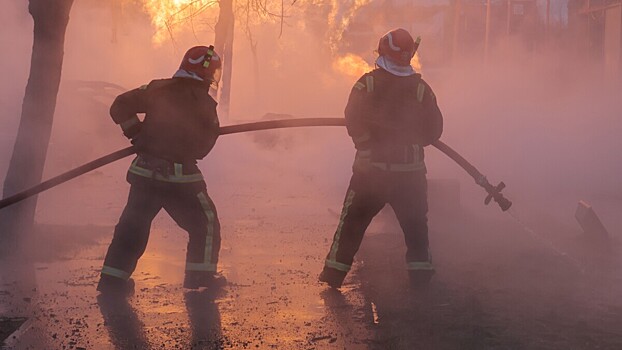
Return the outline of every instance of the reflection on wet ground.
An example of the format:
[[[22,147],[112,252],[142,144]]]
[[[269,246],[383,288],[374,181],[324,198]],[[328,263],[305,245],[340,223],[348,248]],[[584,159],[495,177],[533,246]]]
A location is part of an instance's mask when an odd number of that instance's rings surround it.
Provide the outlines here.
[[[267,188],[240,188],[220,195],[232,199],[219,203],[223,226],[223,244],[219,268],[229,283],[221,291],[182,289],[186,236],[167,216],[158,216],[154,223],[148,248],[133,276],[136,283],[136,294],[127,300],[98,297],[95,289],[102,260],[112,234],[112,228],[94,230],[85,226],[64,226],[61,246],[53,241],[59,234],[38,236],[38,245],[59,247],[56,259],[45,259],[31,264],[28,271],[2,276],[0,303],[3,316],[29,315],[34,321],[14,349],[171,349],[241,349],[245,348],[324,349],[362,348],[360,339],[367,339],[367,329],[362,316],[350,317],[321,293],[333,293],[316,281],[334,229],[334,219],[321,202],[329,198],[311,188],[298,190],[299,194],[284,194],[277,200],[263,201],[274,194]],[[343,298],[353,306],[359,292],[352,281],[348,279]],[[15,281],[25,284],[24,276],[30,276],[31,285],[25,294],[17,289]],[[88,241],[78,239],[86,234],[91,234]],[[116,220],[116,211],[111,211],[110,220]],[[337,207],[342,199],[338,196],[335,201]],[[21,266],[11,262],[10,267]]]
[[[213,300],[223,291],[201,290],[203,291],[192,291],[184,293],[184,298],[190,324],[191,332],[191,343],[192,349],[214,349],[223,348],[226,342],[223,338],[219,311],[218,306]]]
[[[139,318],[136,312],[127,299],[122,297],[117,297],[111,296],[107,297],[100,295],[97,300],[103,319],[105,328],[108,332],[109,338],[114,347],[118,349],[129,349],[133,348],[144,349],[150,348],[143,322]]]
[[[110,341],[115,349],[142,349],[161,348],[165,344],[157,343],[157,339],[150,339],[144,323],[139,316],[137,310],[131,304],[131,299],[116,297],[106,297],[99,295],[97,300]],[[215,301],[221,291],[198,290],[196,291],[185,291],[184,300],[188,317],[189,335],[187,345],[192,349],[224,349],[228,342],[223,338],[218,307]],[[163,325],[167,324],[166,320]]]
[[[223,243],[219,268],[229,284],[217,292],[206,290],[189,291],[182,288],[186,235],[167,216],[156,217],[149,245],[135,272],[136,294],[128,300],[105,300],[98,298],[95,289],[101,264],[123,199],[115,184],[94,177],[84,179],[97,193],[83,194],[81,186],[67,188],[75,193],[61,193],[76,199],[69,211],[82,214],[81,222],[95,216],[110,226],[48,226],[54,232],[38,235],[31,246],[43,249],[43,259],[33,261],[5,261],[0,264],[0,317],[29,317],[12,349],[123,349],[127,348],[178,349],[475,349],[574,348],[622,349],[620,292],[622,287],[619,255],[611,254],[604,269],[600,252],[588,252],[562,227],[540,225],[548,235],[588,267],[584,276],[529,238],[514,222],[494,217],[488,212],[431,213],[430,236],[437,273],[427,294],[408,290],[404,259],[404,241],[393,215],[373,224],[364,240],[353,270],[339,292],[319,284],[317,280],[338,219],[343,194],[319,190],[312,177],[304,177],[303,184],[278,183],[258,181],[255,177],[210,190],[222,218]],[[45,218],[68,216],[66,206],[46,206]],[[80,195],[101,198],[105,208],[93,201],[79,209]],[[292,174],[273,162],[268,174]],[[611,253],[620,251],[612,240]]]

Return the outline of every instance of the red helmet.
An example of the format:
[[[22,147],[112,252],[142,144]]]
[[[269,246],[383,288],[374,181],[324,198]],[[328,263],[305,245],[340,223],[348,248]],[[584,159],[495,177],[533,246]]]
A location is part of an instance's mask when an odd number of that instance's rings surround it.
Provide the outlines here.
[[[419,37],[416,44],[409,32],[402,28],[398,28],[390,31],[380,38],[378,46],[378,52],[380,56],[386,56],[395,62],[399,65],[406,66],[410,65],[410,62],[413,57],[418,46]]]
[[[213,46],[196,46],[189,49],[185,54],[179,68],[195,74],[204,80],[218,82],[219,78],[218,73],[221,69],[222,65],[222,61],[215,51]]]

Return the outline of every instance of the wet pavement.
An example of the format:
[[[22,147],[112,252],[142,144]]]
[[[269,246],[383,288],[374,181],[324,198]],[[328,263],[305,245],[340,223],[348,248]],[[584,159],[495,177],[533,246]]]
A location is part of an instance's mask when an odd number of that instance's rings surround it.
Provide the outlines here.
[[[278,187],[261,182],[209,191],[219,210],[223,239],[219,269],[229,283],[220,290],[201,289],[194,291],[182,289],[186,236],[163,211],[154,222],[148,247],[133,276],[136,283],[135,295],[127,301],[107,300],[99,297],[95,289],[104,255],[112,235],[111,223],[115,222],[123,204],[123,193],[109,192],[96,205],[93,201],[73,202],[61,208],[51,208],[41,215],[43,219],[58,217],[54,212],[81,211],[81,219],[93,215],[110,226],[80,226],[44,225],[37,232],[36,244],[54,246],[37,253],[36,262],[10,261],[4,264],[0,282],[0,315],[29,318],[18,338],[4,346],[13,349],[267,349],[354,349],[365,348],[369,338],[369,327],[358,285],[350,279],[341,293],[326,288],[316,281],[336,225],[333,213],[326,208],[328,204],[338,211],[342,194],[333,196],[313,188]],[[117,184],[114,171],[122,172],[122,165],[77,180],[68,190],[78,198],[94,194],[79,192],[78,187],[96,184],[101,189]],[[40,202],[44,205],[59,199],[59,195],[51,194]],[[108,204],[103,212],[101,203]],[[58,240],[75,243],[62,244]]]
[[[101,299],[95,290],[102,261],[127,193],[127,186],[120,177],[126,164],[117,164],[74,181],[71,186],[42,196],[38,219],[42,224],[33,236],[32,260],[3,261],[0,277],[0,317],[25,321],[3,347],[9,349],[563,349],[622,349],[622,301],[622,278],[618,241],[614,239],[608,253],[589,246],[577,238],[577,227],[552,220],[527,221],[540,229],[540,233],[586,267],[587,274],[528,235],[519,224],[491,207],[477,209],[432,206],[430,217],[432,251],[437,273],[428,291],[414,291],[407,286],[403,260],[403,239],[391,211],[387,211],[371,224],[352,271],[340,293],[316,282],[336,226],[347,176],[330,184],[320,181],[321,177],[298,162],[290,164],[248,158],[247,162],[265,162],[264,173],[238,173],[236,178],[219,177],[207,187],[219,210],[223,239],[219,269],[229,282],[223,289],[193,291],[182,289],[186,236],[163,212],[154,221],[149,245],[133,276],[136,283],[136,294],[126,301]],[[538,216],[518,211],[530,220]]]

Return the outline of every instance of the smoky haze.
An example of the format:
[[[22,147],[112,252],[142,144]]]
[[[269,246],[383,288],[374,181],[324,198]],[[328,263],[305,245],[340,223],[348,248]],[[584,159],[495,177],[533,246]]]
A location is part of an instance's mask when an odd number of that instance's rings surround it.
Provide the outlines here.
[[[435,45],[424,37],[420,52],[423,76],[434,89],[445,118],[445,131],[442,139],[460,152],[493,181],[503,180],[508,186],[507,192],[516,196],[531,196],[536,205],[547,199],[564,198],[563,207],[567,214],[580,198],[592,196],[617,196],[620,192],[619,133],[622,127],[619,115],[621,105],[619,83],[604,75],[599,64],[578,58],[554,44],[536,51],[516,39],[495,40],[486,63],[481,52],[440,65],[426,55],[426,46]],[[187,46],[212,43],[213,34],[205,30],[197,35],[182,31],[174,33],[173,38],[155,46],[152,40],[154,30],[147,15],[134,7],[129,7],[119,23],[114,24],[109,6],[90,1],[78,1],[74,4],[67,33],[63,77],[45,176],[58,173],[125,145],[124,140],[107,115],[107,109],[116,93],[148,83],[151,79],[170,77]],[[335,57],[362,44],[353,42],[336,49],[330,47],[330,33],[320,31],[311,19],[303,20],[303,11],[294,13],[300,17],[291,19],[280,34],[279,23],[257,25],[251,29],[257,46],[257,67],[247,38],[240,28],[236,34],[232,83],[231,116],[221,124],[260,119],[266,112],[297,116],[342,116],[349,91],[357,76],[344,74],[333,67]],[[220,168],[243,169],[248,163],[242,160],[250,157],[261,168],[260,159],[273,157],[273,163],[293,162],[292,171],[312,173],[323,187],[347,183],[352,153],[346,133],[338,130],[284,131],[276,134],[287,142],[289,149],[277,146],[270,150],[260,143],[255,143],[252,135],[226,136],[203,164],[206,169],[228,178]],[[3,170],[8,166],[29,65],[32,25],[25,3],[7,2],[4,19],[10,30],[2,31],[2,41],[13,48],[2,55],[2,150],[0,160]],[[436,150],[427,151],[429,177],[460,178],[464,192],[462,201],[466,204],[479,202],[480,191],[465,174]],[[375,33],[360,38],[368,49],[358,49],[369,66],[373,65],[375,39],[391,27],[374,22]],[[230,165],[232,158],[239,158],[240,168]],[[89,84],[84,82],[105,82],[111,85]],[[341,151],[321,153],[334,147]]]
[[[425,26],[418,27],[423,33],[419,54],[422,76],[433,89],[444,117],[443,141],[463,155],[495,184],[502,180],[507,186],[503,193],[514,202],[513,210],[547,240],[570,239],[581,233],[573,214],[579,199],[593,203],[613,237],[618,237],[622,223],[619,201],[622,196],[622,99],[620,80],[606,73],[598,60],[575,54],[551,36],[549,44],[536,47],[516,37],[498,37],[492,41],[485,59],[483,40],[472,50],[450,59],[447,50],[442,58],[427,47],[439,46],[436,35],[425,36]],[[120,21],[115,25],[108,2],[75,0],[66,36],[63,73],[44,179],[129,145],[107,112],[115,96],[159,78],[168,78],[175,72],[187,47],[213,43],[212,16],[194,31],[181,29],[157,45],[153,40],[155,30],[148,14],[134,4],[127,5]],[[278,20],[251,26],[257,46],[257,61],[240,23],[235,32],[230,116],[221,118],[221,126],[263,119],[269,112],[274,117],[341,117],[351,88],[360,75],[341,72],[334,63],[340,57],[352,52],[372,68],[378,38],[394,26],[375,16],[371,30],[360,33],[346,27],[336,48],[324,21],[325,11],[293,11],[282,27]],[[235,210],[249,209],[248,215],[312,188],[319,200],[300,203],[300,208],[284,205],[271,212],[266,221],[278,221],[313,204],[335,214],[328,230],[334,230],[351,173],[354,147],[344,128],[320,127],[222,136],[206,159],[199,162],[222,222],[241,215]],[[105,226],[108,241],[130,190],[125,178],[129,157],[39,195],[37,221],[44,224]],[[32,20],[27,11],[27,3],[8,0],[2,1],[0,47],[4,47],[0,60],[0,181],[4,178],[10,160],[28,74],[32,44]],[[510,222],[510,218],[493,204],[484,208],[485,193],[462,169],[433,147],[427,147],[426,158],[429,179],[457,179],[460,183],[460,205],[483,220]],[[431,231],[436,223],[452,222],[453,214],[431,209]],[[233,189],[253,191],[253,211],[240,203],[250,199],[232,196]],[[555,1],[553,20],[563,28],[564,9]],[[432,251],[439,240],[452,239],[447,235],[431,236]],[[490,244],[483,248],[475,244],[466,248],[479,251],[496,248]],[[161,214],[153,226],[172,222]],[[566,231],[544,232],[544,227],[565,227]],[[227,242],[233,233],[223,230],[223,242]],[[442,253],[461,255],[464,247],[455,247],[456,251]],[[382,216],[374,222],[391,221],[395,218]],[[350,13],[346,7],[339,16]],[[536,240],[528,244],[543,246]],[[478,233],[468,232],[476,240]]]
[[[602,66],[576,56],[554,44],[535,50],[512,38],[493,40],[486,63],[480,51],[439,65],[426,52],[426,46],[434,45],[434,37],[428,42],[424,36],[420,52],[423,76],[434,89],[445,118],[443,140],[458,150],[493,181],[503,180],[508,186],[507,193],[537,206],[541,205],[555,211],[560,208],[568,215],[579,198],[618,196],[620,192],[619,134],[622,128],[619,112],[621,106],[619,82],[602,73]],[[126,145],[116,126],[110,121],[107,110],[115,95],[148,82],[152,79],[169,77],[176,69],[180,57],[187,46],[212,43],[213,34],[206,30],[199,33],[175,32],[172,39],[156,45],[152,42],[154,31],[148,15],[136,7],[128,7],[119,23],[114,23],[109,6],[92,1],[78,1],[74,4],[67,33],[62,82],[46,169],[48,177]],[[231,115],[222,124],[261,119],[266,113],[287,114],[297,117],[342,116],[349,91],[357,77],[337,71],[333,63],[337,56],[349,52],[361,42],[351,41],[358,37],[344,30],[343,37],[352,42],[331,49],[331,33],[319,30],[316,22],[304,18],[305,10],[287,21],[281,33],[280,22],[252,27],[253,38],[257,44],[257,62],[253,58],[248,39],[240,29],[236,32],[232,82]],[[202,165],[215,183],[221,178],[231,179],[243,176],[245,167],[265,167],[265,177],[270,178],[271,163],[290,164],[292,172],[315,177],[317,187],[338,189],[347,183],[353,151],[344,130],[308,130],[300,131],[288,130],[270,135],[272,144],[266,145],[259,136],[248,135],[226,136]],[[0,160],[3,170],[8,166],[29,65],[32,25],[25,3],[5,2],[5,30],[1,35],[4,45],[12,47],[1,56],[2,150]],[[462,182],[463,204],[478,204],[482,193],[462,171],[437,151],[430,148],[427,153],[430,178],[458,178]],[[371,67],[375,42],[391,26],[375,21],[375,33],[359,38],[368,49],[356,49]],[[544,205],[548,200],[555,202],[563,198],[562,204]],[[564,12],[555,6],[558,21]],[[296,181],[296,176],[290,176],[287,181]]]

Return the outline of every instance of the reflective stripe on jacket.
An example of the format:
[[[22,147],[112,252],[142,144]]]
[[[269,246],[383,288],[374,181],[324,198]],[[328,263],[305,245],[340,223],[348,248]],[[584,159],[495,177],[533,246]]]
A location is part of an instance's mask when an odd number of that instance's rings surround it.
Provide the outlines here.
[[[174,183],[190,183],[202,181],[204,180],[203,176],[198,168],[195,164],[182,164],[168,161],[147,155],[139,155],[134,159],[127,173],[159,181]]]
[[[428,84],[417,74],[405,77],[393,75],[382,69],[377,69],[366,74],[357,81],[351,92],[345,112],[346,125],[358,151],[355,164],[367,164],[383,171],[425,171],[423,147],[439,139],[442,132],[443,119],[434,94]]]

